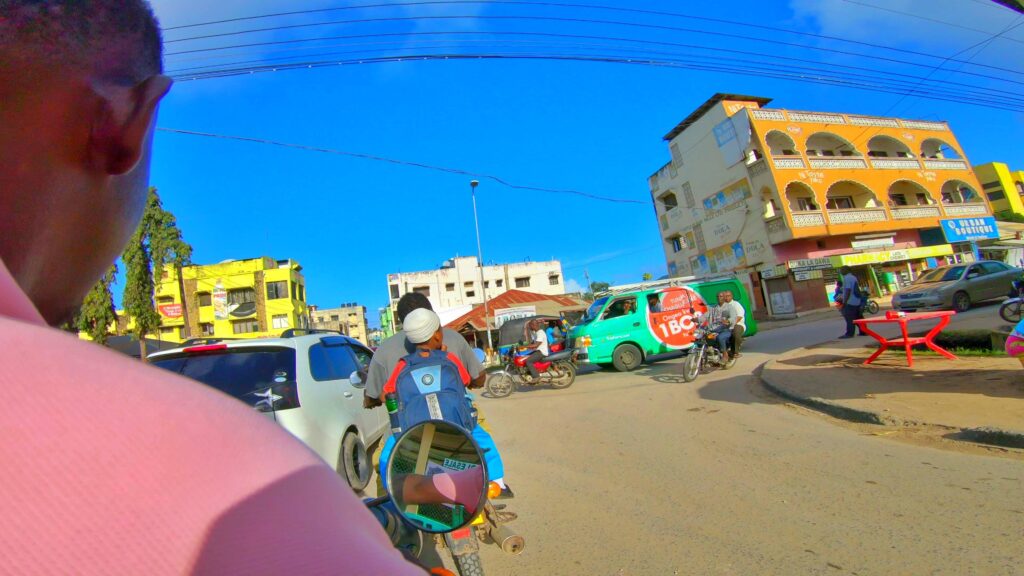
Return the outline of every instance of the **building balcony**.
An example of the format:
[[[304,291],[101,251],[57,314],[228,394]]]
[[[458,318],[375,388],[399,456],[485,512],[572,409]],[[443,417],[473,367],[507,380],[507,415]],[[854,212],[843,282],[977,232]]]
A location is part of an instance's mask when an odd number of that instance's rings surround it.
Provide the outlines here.
[[[804,158],[798,155],[796,156],[772,156],[773,166],[777,169],[806,169]]]
[[[827,209],[829,225],[846,224],[872,223],[875,222],[884,222],[889,219],[885,208],[855,208],[853,209]]]
[[[921,218],[933,218],[937,219],[942,217],[942,212],[938,206],[899,206],[891,208],[891,213],[894,220],[907,220]]]
[[[923,162],[925,169],[932,170],[968,170],[969,168],[968,164],[963,160],[957,159],[924,159]]]
[[[952,217],[979,216],[989,216],[990,212],[987,206],[983,203],[947,204],[943,205],[943,210],[947,216]]]
[[[820,211],[796,211],[792,213],[792,219],[794,228],[804,228],[820,226],[825,226],[826,222],[824,214]]]
[[[876,169],[899,170],[918,170],[922,167],[916,159],[902,158],[872,158],[870,161],[872,168]]]
[[[825,158],[813,157],[809,159],[811,169],[865,169],[868,167],[866,161],[862,158],[855,158],[851,157],[841,158],[831,157]]]

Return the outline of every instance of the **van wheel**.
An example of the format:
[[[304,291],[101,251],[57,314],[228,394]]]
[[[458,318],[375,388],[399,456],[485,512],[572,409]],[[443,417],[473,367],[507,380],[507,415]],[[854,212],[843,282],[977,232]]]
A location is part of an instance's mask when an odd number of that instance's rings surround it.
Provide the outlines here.
[[[632,371],[641,364],[643,359],[640,350],[635,346],[631,344],[623,344],[616,348],[613,354],[613,364],[616,369],[621,372]]]
[[[356,433],[350,431],[344,436],[340,453],[341,464],[338,470],[354,491],[362,491],[368,485],[371,475],[370,464],[366,449]]]

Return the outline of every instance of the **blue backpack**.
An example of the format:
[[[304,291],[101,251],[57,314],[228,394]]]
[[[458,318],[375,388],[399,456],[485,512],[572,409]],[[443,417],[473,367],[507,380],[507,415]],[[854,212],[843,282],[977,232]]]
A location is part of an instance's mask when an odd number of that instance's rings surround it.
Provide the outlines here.
[[[419,423],[430,420],[443,420],[460,426],[470,431],[476,426],[476,418],[466,398],[466,389],[458,366],[447,351],[433,350],[425,358],[419,350],[402,359],[396,367],[397,372],[383,389],[387,394],[393,381],[398,403],[398,423],[401,430],[407,430]]]

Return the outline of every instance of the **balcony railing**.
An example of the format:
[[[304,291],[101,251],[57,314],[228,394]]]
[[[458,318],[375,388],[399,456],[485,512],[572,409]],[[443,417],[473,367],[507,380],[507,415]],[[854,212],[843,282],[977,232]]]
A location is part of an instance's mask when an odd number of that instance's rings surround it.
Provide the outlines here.
[[[871,158],[871,166],[876,169],[909,169],[916,170],[920,169],[920,165],[916,159],[901,159],[879,158]]]
[[[923,218],[942,218],[941,209],[937,206],[901,206],[891,208],[891,213],[894,219],[899,220]]]
[[[828,209],[828,215],[829,223],[834,225],[841,224],[850,224],[872,222],[883,222],[887,220],[886,210],[883,208],[858,208],[854,209]]]
[[[768,171],[768,169],[765,160],[762,158],[746,166],[751,177],[755,177]]]
[[[867,168],[867,164],[863,158],[810,158],[809,160],[811,169],[856,169]]]
[[[800,228],[820,226],[825,226],[825,219],[823,213],[820,211],[799,211],[792,214],[794,228]]]
[[[803,158],[799,156],[785,156],[781,157],[772,157],[774,167],[778,169],[802,169],[806,168]]]
[[[782,111],[765,109],[755,109],[751,111],[752,115],[755,119],[766,120],[785,121],[786,119]]]
[[[767,230],[769,234],[778,233],[782,232],[786,230],[786,223],[785,219],[781,216],[777,216],[773,218],[766,221]]]
[[[948,216],[965,216],[986,215],[990,214],[987,207],[984,203],[971,203],[967,204],[949,204],[943,205],[943,209]]]
[[[967,164],[964,160],[934,159],[926,159],[923,161],[925,169],[934,170],[967,170],[968,168]]]
[[[935,131],[947,131],[948,127],[945,123],[889,118],[848,115],[823,112],[789,111],[774,109],[753,109],[749,111],[753,119],[762,120],[800,122],[834,124],[844,124],[869,127],[873,126],[895,128],[902,127],[912,129]]]

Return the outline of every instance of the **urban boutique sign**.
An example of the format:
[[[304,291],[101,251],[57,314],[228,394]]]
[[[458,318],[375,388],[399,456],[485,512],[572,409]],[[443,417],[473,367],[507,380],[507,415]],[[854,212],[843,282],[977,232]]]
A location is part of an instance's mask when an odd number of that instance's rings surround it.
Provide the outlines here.
[[[951,243],[973,241],[999,238],[999,231],[994,217],[942,219],[941,223],[943,232],[947,241]]]

